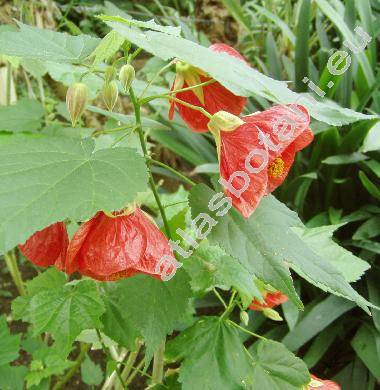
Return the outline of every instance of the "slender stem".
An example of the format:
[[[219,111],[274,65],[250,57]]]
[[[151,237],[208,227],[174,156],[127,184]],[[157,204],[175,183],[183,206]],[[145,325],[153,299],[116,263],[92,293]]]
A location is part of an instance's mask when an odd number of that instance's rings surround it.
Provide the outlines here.
[[[227,306],[225,302],[219,293],[216,289],[217,288],[213,288],[213,291],[214,293],[217,297],[224,307],[226,310],[227,308]]]
[[[141,371],[141,369],[144,364],[144,359],[142,359],[136,367],[132,367],[132,371],[129,377],[127,378],[126,383],[127,386],[132,382],[135,377],[137,373],[143,373],[143,371]],[[150,377],[149,374],[148,377]]]
[[[225,311],[220,318],[223,319],[229,316],[230,314],[233,310],[236,305],[236,301],[234,300],[236,293],[236,291],[234,291],[231,296],[228,306]]]
[[[139,101],[143,98],[145,94],[148,89],[157,78],[158,77],[167,69],[171,67],[174,62],[174,60],[171,61],[160,69],[151,79],[147,84],[146,86],[140,95],[138,99]]]
[[[127,62],[129,65],[136,56],[137,58],[137,56],[142,50],[142,48],[137,48],[128,58]]]
[[[141,145],[145,159],[149,157],[141,122],[141,108],[137,100],[134,92],[132,86],[129,90],[131,100],[134,107],[136,121],[136,125],[138,132]],[[161,344],[157,350],[154,355],[153,372],[154,383],[161,383],[163,376],[163,365],[165,345],[165,340],[163,340]],[[149,183],[158,207],[161,215],[167,236],[171,239],[170,227],[167,220],[164,208],[161,202],[149,164],[147,164],[148,166]]]
[[[162,382],[163,375],[164,361],[165,341],[164,339],[154,354],[153,369],[152,376],[152,380],[153,384],[158,384]]]
[[[149,157],[146,159],[151,162],[153,164],[164,168],[171,172],[192,186],[196,185],[196,183],[173,168],[161,162],[156,160]]]
[[[187,107],[200,112],[205,116],[210,119],[212,118],[212,115],[202,107],[193,105],[184,101],[179,99],[172,96],[167,96],[167,98]]]
[[[6,105],[10,105],[11,99],[11,91],[12,73],[12,66],[10,62],[9,61],[7,65],[6,84]]]
[[[75,361],[74,364],[60,380],[54,385],[53,390],[58,390],[62,389],[65,384],[70,380],[80,367],[85,358],[90,346],[90,344],[81,343],[80,345],[81,349],[80,352]]]
[[[27,293],[26,292],[22,278],[21,273],[18,267],[16,255],[15,255],[14,251],[10,251],[10,252],[4,254],[4,258],[7,266],[11,275],[13,281],[20,295],[24,295]]]
[[[114,360],[111,355],[108,349],[105,345],[103,339],[99,330],[97,329],[96,328],[96,332],[99,340],[101,344],[103,350],[106,355],[110,360]],[[116,365],[115,370],[117,376],[124,390],[126,388],[125,384],[121,376],[118,365]],[[119,361],[118,363],[120,363]]]
[[[230,320],[228,320],[228,322],[237,328],[246,333],[257,338],[264,340],[269,340],[263,336],[260,335],[250,331],[248,329],[244,328],[236,323]]]
[[[215,82],[217,81],[213,79],[210,79],[210,80],[191,86],[175,90],[169,91],[168,93],[150,96],[144,99],[139,99],[141,105],[145,104],[152,100],[159,98],[168,98],[168,96],[174,95],[178,93],[187,91],[192,90],[196,88],[206,86]]]
[[[137,358],[142,345],[142,342],[138,342],[137,348],[136,351],[131,352],[128,358],[124,368],[121,374],[122,377],[124,381],[127,379],[130,373]],[[125,382],[125,384],[126,385],[129,383]]]
[[[149,159],[146,143],[143,132],[141,122],[141,117],[140,106],[133,91],[132,86],[129,91],[131,100],[134,107],[136,120],[136,128],[138,132],[141,145],[143,151],[144,157]],[[152,191],[160,212],[164,225],[165,230],[168,237],[171,238],[170,228],[166,216],[165,211],[161,202],[153,177],[151,170],[148,165],[149,183]]]

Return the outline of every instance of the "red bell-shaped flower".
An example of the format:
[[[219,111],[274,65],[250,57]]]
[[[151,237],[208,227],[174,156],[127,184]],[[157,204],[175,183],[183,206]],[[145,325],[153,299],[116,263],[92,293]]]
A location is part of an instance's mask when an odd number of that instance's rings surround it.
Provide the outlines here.
[[[67,253],[66,272],[71,273],[77,271],[82,274],[101,281],[112,281],[131,276],[137,273],[148,274],[160,278],[160,269],[157,265],[164,256],[174,257],[172,250],[165,236],[158,228],[144,213],[141,209],[137,208],[131,213],[113,213],[112,217],[100,211],[91,219],[81,225],[71,240]]]
[[[261,302],[256,299],[254,299],[249,307],[251,310],[258,311],[262,311],[265,309],[271,309],[284,303],[288,300],[288,297],[280,292],[281,291],[278,291],[274,293],[263,293],[264,302]]]
[[[18,247],[22,254],[37,266],[47,267],[53,265],[55,265],[58,269],[62,270],[64,265],[69,240],[65,225],[63,222],[58,222],[49,226],[42,230],[35,233],[23,244],[18,246]]]
[[[229,122],[235,122],[228,118],[225,130],[220,123],[224,117],[218,114],[213,116],[219,117],[209,122],[209,128],[215,136],[218,147],[219,162],[221,178],[220,182],[223,186],[227,195],[231,197],[234,206],[246,219],[250,216],[257,206],[264,195],[271,193],[284,181],[293,163],[296,153],[311,143],[313,139],[313,134],[309,127],[310,119],[308,112],[302,105],[278,105],[262,112],[240,118],[235,117],[237,125],[231,128]],[[214,128],[219,126],[219,131]]]
[[[311,375],[311,379],[312,377],[310,384],[305,388],[308,390],[341,390],[341,386],[336,383],[332,381],[328,380],[323,380],[318,378],[314,375]]]
[[[190,104],[202,107],[211,114],[213,114],[221,110],[229,112],[235,115],[240,115],[246,102],[246,98],[237,96],[224,87],[219,82],[215,81],[210,84],[187,91],[177,93],[175,97]],[[189,87],[212,80],[209,76],[202,71],[188,64],[178,61],[176,65],[177,74],[171,90],[175,90]],[[171,100],[169,118],[172,119],[174,115],[174,108],[176,107],[181,117],[192,130],[196,132],[207,132],[208,118],[200,112]],[[245,61],[244,57],[233,48],[225,44],[220,43],[211,45],[208,49],[217,52],[222,52]]]

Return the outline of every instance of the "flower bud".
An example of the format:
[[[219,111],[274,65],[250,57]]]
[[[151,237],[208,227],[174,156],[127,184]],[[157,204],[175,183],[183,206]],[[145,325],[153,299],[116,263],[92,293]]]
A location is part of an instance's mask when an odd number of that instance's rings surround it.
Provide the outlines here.
[[[116,73],[115,68],[111,66],[109,66],[105,71],[105,81],[106,83],[110,83],[111,81],[115,79]]]
[[[246,326],[248,326],[249,320],[249,316],[247,312],[245,311],[241,311],[240,314],[240,319],[242,323]]]
[[[123,87],[126,93],[129,89],[135,77],[135,71],[132,65],[128,64],[121,66],[121,68],[119,74],[119,79]]]
[[[103,99],[106,106],[109,111],[112,111],[116,104],[118,97],[118,89],[117,84],[115,80],[112,81],[107,83],[107,81],[105,84],[103,88],[102,93]]]
[[[262,311],[265,316],[270,319],[274,321],[283,321],[283,319],[280,314],[276,311],[272,309],[268,308],[264,308]]]
[[[78,120],[84,112],[87,103],[88,97],[88,87],[83,83],[75,83],[68,88],[66,96],[66,102],[67,108],[69,112],[71,120],[73,126],[75,126]]]
[[[237,116],[225,111],[219,111],[213,115],[208,124],[208,127],[211,132],[217,132],[222,131],[229,132],[233,131],[245,123],[242,119]]]

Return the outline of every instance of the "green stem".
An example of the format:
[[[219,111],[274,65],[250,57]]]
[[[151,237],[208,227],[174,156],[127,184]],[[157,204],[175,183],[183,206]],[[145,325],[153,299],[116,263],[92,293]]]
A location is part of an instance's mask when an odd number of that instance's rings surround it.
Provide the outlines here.
[[[169,98],[169,96],[174,95],[178,93],[187,91],[192,90],[196,88],[206,86],[215,82],[217,81],[213,79],[210,79],[210,80],[191,86],[175,90],[173,90],[169,92],[164,94],[154,95],[148,97],[144,99],[139,99],[141,105],[145,104],[152,100],[159,98]],[[198,106],[193,106],[196,107]]]
[[[134,92],[132,86],[129,90],[131,100],[134,107],[136,122],[136,127],[138,131],[140,141],[143,152],[145,158],[149,158],[148,152],[144,135],[141,122],[141,108],[137,100]],[[158,348],[154,355],[153,369],[153,373],[154,383],[161,383],[163,376],[163,365],[165,345],[165,339]],[[154,180],[149,164],[147,164],[148,166],[149,183],[158,207],[161,215],[167,236],[171,239],[171,234],[169,225],[166,216],[165,211],[160,199]]]
[[[219,293],[216,289],[217,288],[213,288],[213,291],[216,296],[222,304],[226,310],[228,308],[225,302]]]
[[[121,374],[122,377],[125,382],[126,387],[128,385],[127,378],[129,379],[129,375],[137,358],[142,345],[142,342],[138,342],[137,348],[136,351],[130,353],[124,368]]]
[[[163,340],[158,348],[154,354],[153,369],[152,376],[152,380],[153,384],[159,384],[161,383],[163,378],[164,358],[165,344],[165,340]]]
[[[136,128],[138,132],[141,146],[145,158],[148,159],[150,158],[148,154],[146,143],[142,127],[141,120],[141,108],[137,100],[132,87],[131,87],[129,91],[131,100],[134,107],[135,114],[136,120]],[[171,234],[169,225],[166,216],[165,211],[161,202],[153,177],[151,170],[148,165],[149,183],[161,215],[166,233],[169,238],[171,238]]]
[[[145,94],[148,89],[157,78],[158,77],[167,69],[171,67],[174,62],[174,60],[171,61],[160,69],[151,79],[147,84],[146,86],[140,95],[138,99],[139,101],[143,98]]]
[[[148,157],[147,160],[153,164],[164,168],[171,172],[192,186],[196,185],[196,183],[173,168],[161,162]]]
[[[85,358],[90,346],[90,344],[81,343],[80,345],[81,349],[79,354],[76,359],[74,364],[64,376],[54,385],[53,390],[58,390],[62,389],[65,384],[70,380],[80,367]]]
[[[13,281],[20,295],[25,295],[26,293],[23,280],[22,279],[21,273],[18,267],[16,255],[15,255],[14,251],[10,251],[10,252],[4,254],[4,258],[9,271],[11,275]]]
[[[114,360],[111,355],[108,349],[105,345],[103,339],[99,330],[97,329],[96,328],[96,332],[101,345],[104,352],[109,360]],[[117,376],[123,389],[127,388],[126,387],[121,375],[118,365],[116,365],[115,370]],[[119,363],[121,362],[116,362]]]
[[[236,302],[234,299],[236,295],[236,291],[234,291],[231,296],[229,303],[225,311],[220,318],[221,320],[224,319],[229,316],[235,307],[236,306]]]
[[[10,105],[11,99],[11,90],[12,72],[12,66],[10,62],[9,61],[7,65],[6,84],[6,105]]]
[[[244,328],[236,323],[230,320],[228,320],[229,323],[242,331],[250,335],[260,339],[263,340],[269,340],[263,336],[260,335],[252,332],[245,328]]]
[[[138,373],[143,373],[143,371],[141,371],[141,369],[144,364],[144,359],[142,359],[139,364],[135,367],[131,367],[132,369],[132,371],[130,375],[126,381],[126,385],[128,386],[133,380],[137,374]]]

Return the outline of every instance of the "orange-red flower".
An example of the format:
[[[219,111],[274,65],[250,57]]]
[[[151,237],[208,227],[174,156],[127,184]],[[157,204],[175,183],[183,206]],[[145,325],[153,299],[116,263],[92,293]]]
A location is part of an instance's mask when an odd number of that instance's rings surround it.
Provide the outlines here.
[[[215,81],[210,84],[190,90],[182,92],[176,94],[175,97],[190,104],[202,107],[211,114],[213,114],[221,110],[229,112],[235,115],[240,115],[246,102],[246,98],[237,96],[224,87],[219,82]],[[176,90],[189,87],[212,80],[209,76],[199,69],[178,61],[176,67],[176,77],[171,90]],[[172,119],[174,114],[174,108],[176,107],[181,117],[192,130],[196,132],[207,132],[208,118],[200,112],[176,102],[172,101],[170,107],[169,118]],[[220,43],[209,46],[209,49],[215,52],[222,52],[239,59],[245,61],[244,57],[233,48],[225,44]]]
[[[311,375],[311,381],[309,385],[307,385],[306,389],[309,390],[315,390],[313,389],[320,390],[341,390],[341,387],[336,383],[332,381],[328,380],[323,380],[318,378],[314,375]]]
[[[156,267],[162,257],[166,255],[173,257],[173,253],[165,236],[158,228],[144,213],[141,209],[137,208],[129,213],[115,213],[108,215],[103,212],[99,212],[90,220],[82,224],[71,240],[67,253],[66,272],[71,273],[77,271],[82,274],[103,281],[110,281],[132,276],[137,273],[141,273],[159,277]]]
[[[220,181],[224,188],[227,195],[231,197],[234,206],[246,219],[250,216],[264,196],[275,190],[285,179],[293,163],[296,153],[311,143],[313,139],[313,134],[309,127],[310,117],[304,106],[294,105],[278,105],[264,111],[240,118],[235,117],[235,121],[227,119],[225,131],[222,124],[219,128],[219,132],[214,129],[220,125],[220,120],[215,120],[212,128],[210,120],[209,127],[215,136],[218,146],[219,164],[221,177]],[[230,123],[236,121],[237,125],[231,128]],[[221,120],[228,116],[225,112]]]
[[[254,299],[249,307],[251,310],[258,311],[262,311],[265,309],[271,309],[284,303],[288,300],[288,297],[280,292],[281,291],[278,291],[274,293],[268,293],[262,292],[263,297],[265,302],[261,302],[256,299]]]
[[[55,265],[58,269],[62,269],[65,261],[66,253],[69,241],[65,225],[63,222],[58,222],[49,226],[42,230],[35,233],[23,244],[18,246],[22,254],[37,266],[47,267],[53,265]]]

